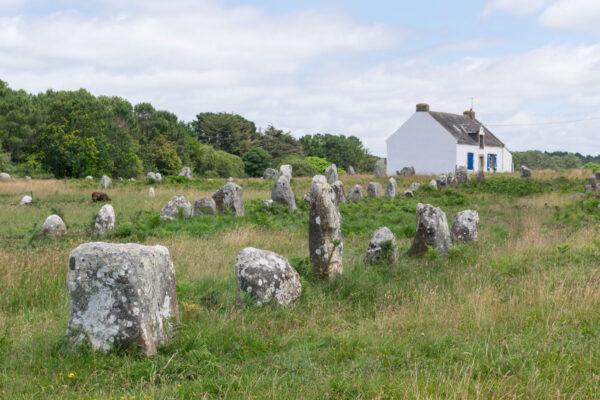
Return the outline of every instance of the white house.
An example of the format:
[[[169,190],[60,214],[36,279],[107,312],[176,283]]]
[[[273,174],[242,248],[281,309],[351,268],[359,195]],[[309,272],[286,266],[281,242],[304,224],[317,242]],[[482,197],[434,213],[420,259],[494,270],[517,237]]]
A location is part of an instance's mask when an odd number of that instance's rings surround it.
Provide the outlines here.
[[[512,154],[499,139],[480,122],[476,119],[474,110],[465,111],[462,115],[430,111],[428,104],[421,103],[416,105],[416,112],[396,131],[387,140],[387,172],[391,175],[407,166],[413,166],[417,174],[435,174],[453,172],[457,167],[464,166],[471,171],[482,170],[492,172],[513,172]]]

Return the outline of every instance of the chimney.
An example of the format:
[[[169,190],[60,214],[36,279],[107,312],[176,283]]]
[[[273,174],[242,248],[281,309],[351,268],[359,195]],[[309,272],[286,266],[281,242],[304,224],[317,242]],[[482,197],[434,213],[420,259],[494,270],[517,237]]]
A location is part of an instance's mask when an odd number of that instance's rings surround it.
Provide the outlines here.
[[[416,111],[419,112],[429,112],[429,104],[424,103],[420,103],[416,105]]]
[[[464,110],[463,115],[468,117],[472,119],[475,119],[475,112],[471,109],[466,111],[465,112]]]

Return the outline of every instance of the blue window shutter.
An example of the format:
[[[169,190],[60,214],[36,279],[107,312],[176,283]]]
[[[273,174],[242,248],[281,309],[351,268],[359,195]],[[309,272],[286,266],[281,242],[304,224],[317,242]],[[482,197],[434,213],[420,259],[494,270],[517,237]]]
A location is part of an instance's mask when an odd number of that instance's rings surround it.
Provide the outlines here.
[[[494,171],[498,170],[497,169],[497,154],[495,154],[494,157]]]
[[[467,155],[467,161],[468,167],[467,165],[468,170],[473,170],[473,168],[474,154],[470,152]]]
[[[491,154],[488,153],[487,156],[487,169],[489,172],[490,168]]]

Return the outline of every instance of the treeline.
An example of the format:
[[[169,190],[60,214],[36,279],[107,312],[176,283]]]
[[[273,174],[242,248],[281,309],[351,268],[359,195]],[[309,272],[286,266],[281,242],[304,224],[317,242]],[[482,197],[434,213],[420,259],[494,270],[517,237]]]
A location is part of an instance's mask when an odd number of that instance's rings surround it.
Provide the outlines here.
[[[600,164],[600,155],[595,156],[583,155],[579,153],[561,152],[543,152],[536,150],[521,152],[513,152],[513,162],[517,170],[521,165],[525,165],[533,169],[567,169],[587,167],[593,168],[594,165]]]
[[[359,171],[371,171],[378,157],[371,156],[357,137],[326,134],[307,135],[298,140],[289,133],[270,126],[264,130],[256,128],[255,124],[239,115],[224,113],[199,113],[192,122],[181,121],[174,113],[156,109],[149,103],[132,104],[120,97],[95,96],[83,89],[76,91],[49,91],[34,95],[21,90],[15,91],[0,79],[0,170],[29,176],[82,177],[88,175],[98,176],[105,174],[115,177],[136,177],[146,171],[157,171],[167,175],[178,174],[182,166],[190,166],[196,176],[213,177],[261,176],[266,167],[278,168],[283,163],[292,164],[296,175],[315,175],[323,164],[336,163],[342,170],[351,165]]]

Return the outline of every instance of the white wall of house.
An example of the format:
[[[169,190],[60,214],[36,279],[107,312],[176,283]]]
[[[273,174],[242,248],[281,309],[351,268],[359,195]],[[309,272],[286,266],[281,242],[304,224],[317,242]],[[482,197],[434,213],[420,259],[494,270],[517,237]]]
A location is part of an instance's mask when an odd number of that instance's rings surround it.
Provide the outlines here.
[[[387,174],[391,175],[407,166],[413,166],[417,174],[434,174],[445,173],[454,171],[456,163],[456,140],[432,117],[426,112],[415,112],[394,134],[387,139]]]
[[[474,159],[473,172],[477,171],[479,167],[479,162],[480,156],[483,156],[483,168],[487,173],[487,158],[488,154],[495,154],[497,161],[497,168],[496,172],[512,172],[512,154],[504,147],[486,146],[482,149],[478,146],[462,144],[456,144],[456,166],[463,166],[467,167],[468,153],[474,153]]]
[[[513,172],[513,166],[512,153],[505,147],[503,147],[503,157],[502,155],[503,163],[503,171],[501,172]]]

